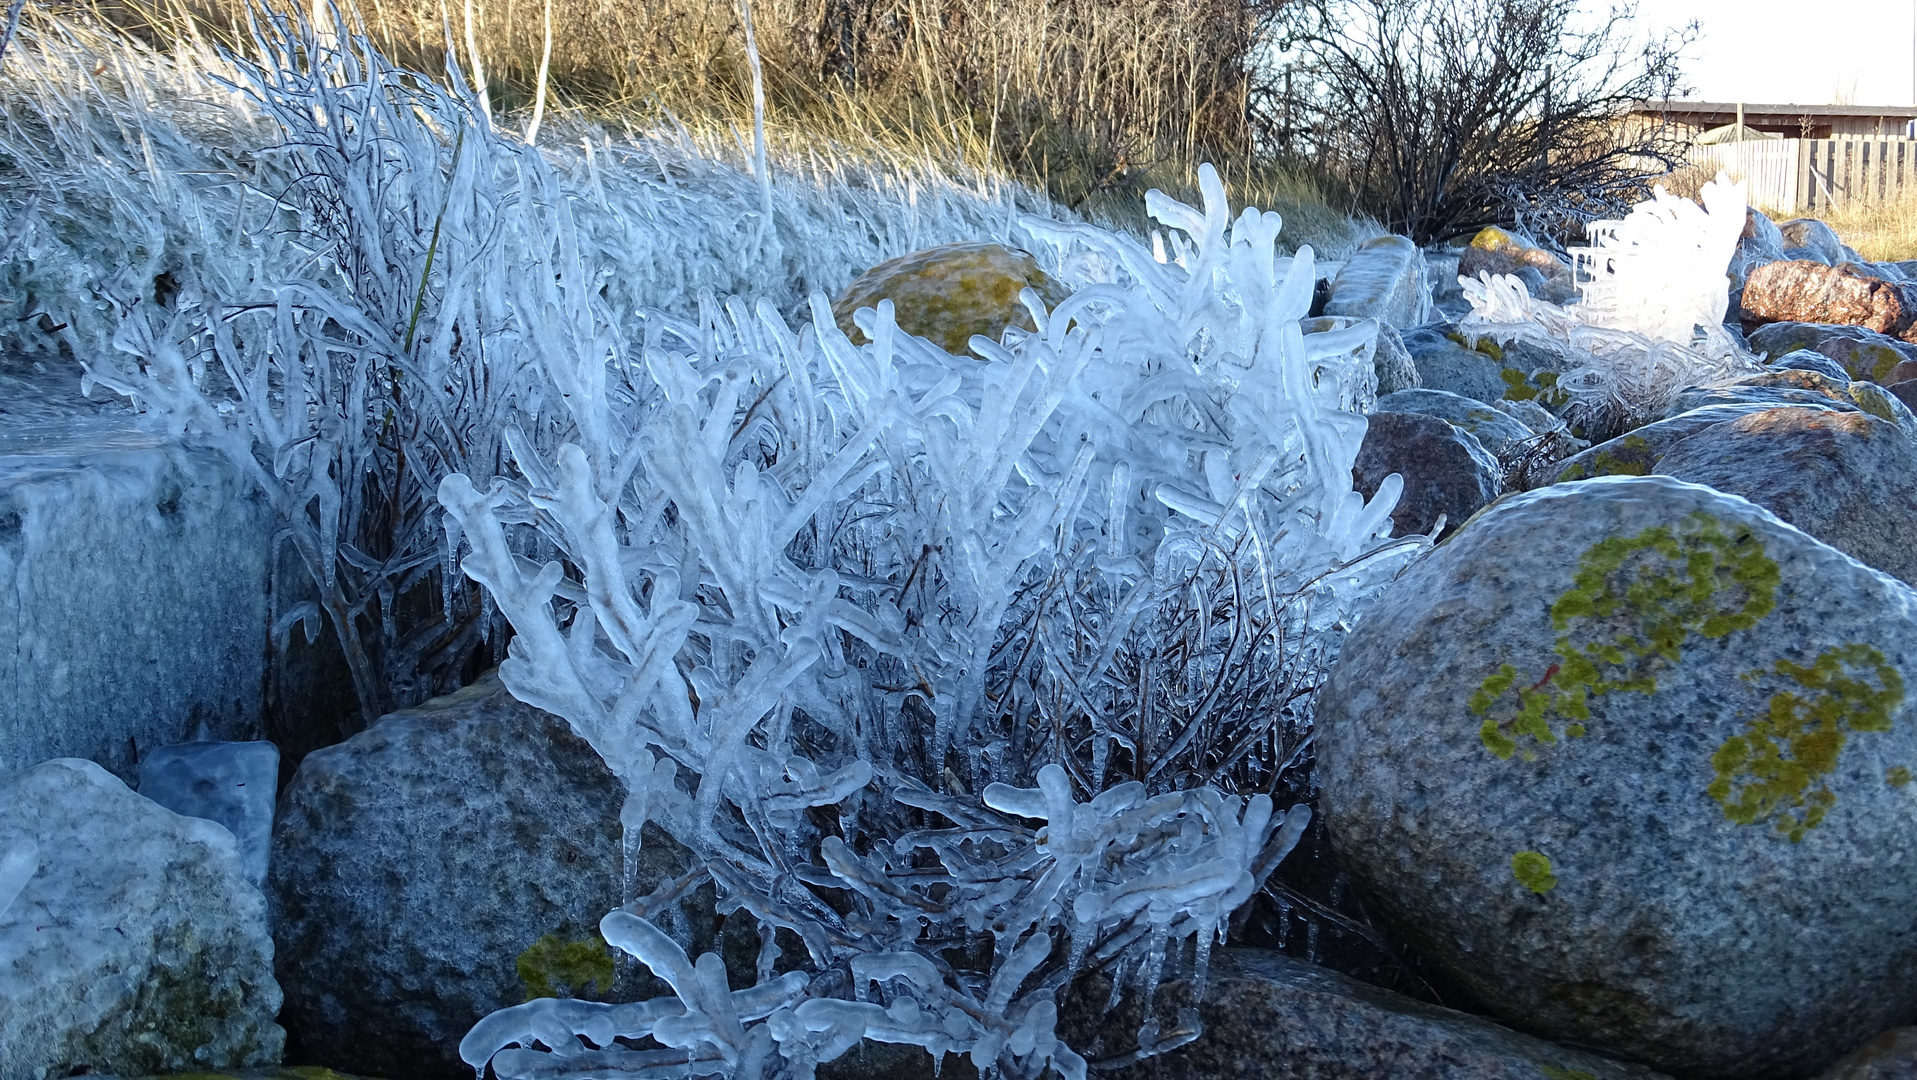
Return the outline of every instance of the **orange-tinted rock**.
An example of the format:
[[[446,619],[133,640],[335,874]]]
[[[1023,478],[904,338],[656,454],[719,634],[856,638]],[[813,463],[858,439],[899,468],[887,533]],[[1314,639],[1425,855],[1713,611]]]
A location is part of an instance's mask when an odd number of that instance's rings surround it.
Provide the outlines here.
[[[1764,322],[1804,322],[1858,326],[1911,341],[1917,320],[1917,285],[1888,282],[1865,274],[1850,265],[1832,267],[1802,259],[1768,263],[1751,271],[1741,301],[1746,318]]]
[[[926,249],[877,265],[855,279],[831,305],[835,322],[855,343],[866,340],[852,320],[853,312],[891,298],[900,329],[929,340],[955,355],[967,355],[969,338],[978,334],[997,341],[1009,325],[1031,330],[1034,324],[1019,300],[1020,290],[1030,287],[1040,295],[1049,310],[1070,295],[1070,290],[1044,272],[1029,253],[993,242],[960,242]]]
[[[1493,226],[1481,230],[1463,252],[1460,259],[1459,276],[1473,279],[1481,271],[1487,271],[1493,275],[1514,274],[1524,266],[1536,267],[1547,279],[1561,279],[1568,284],[1571,271],[1558,257],[1546,250],[1526,243],[1504,230]]]

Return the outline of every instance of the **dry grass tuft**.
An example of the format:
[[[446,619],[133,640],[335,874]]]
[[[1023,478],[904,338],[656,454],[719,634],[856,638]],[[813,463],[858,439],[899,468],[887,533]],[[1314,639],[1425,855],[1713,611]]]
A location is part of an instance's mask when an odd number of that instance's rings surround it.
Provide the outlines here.
[[[1896,201],[1876,204],[1858,203],[1813,215],[1828,223],[1845,242],[1870,261],[1894,261],[1917,258],[1917,195]]]

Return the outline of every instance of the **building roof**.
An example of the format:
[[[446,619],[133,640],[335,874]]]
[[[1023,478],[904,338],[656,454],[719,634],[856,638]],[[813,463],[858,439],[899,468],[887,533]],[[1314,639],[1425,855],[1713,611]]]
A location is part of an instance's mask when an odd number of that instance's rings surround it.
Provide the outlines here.
[[[1917,105],[1826,105],[1758,103],[1744,102],[1741,106],[1748,124],[1754,116],[1772,116],[1796,118],[1881,118],[1902,121],[1917,119]],[[1639,114],[1654,114],[1680,118],[1706,120],[1722,117],[1734,122],[1741,103],[1675,100],[1644,101],[1632,111]]]

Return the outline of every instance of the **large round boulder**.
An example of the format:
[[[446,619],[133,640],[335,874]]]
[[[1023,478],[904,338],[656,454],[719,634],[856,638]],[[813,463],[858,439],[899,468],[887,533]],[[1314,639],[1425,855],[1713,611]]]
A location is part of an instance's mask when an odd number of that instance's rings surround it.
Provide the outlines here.
[[[1602,1048],[1677,1075],[1728,1080],[1785,1080],[1810,1074],[1877,1032],[1917,1015],[1917,925],[1907,907],[1917,888],[1917,719],[1905,687],[1917,673],[1917,593],[1736,497],[1662,476],[1618,477],[1550,487],[1500,501],[1410,569],[1356,626],[1320,696],[1316,734],[1322,811],[1339,857],[1409,937],[1508,1022],[1545,1037]]]
[[[514,700],[492,676],[455,694],[388,716],[342,744],[308,754],[282,798],[274,833],[268,884],[291,1056],[366,1076],[471,1078],[457,1051],[460,1039],[484,1015],[539,995],[634,1001],[657,991],[641,967],[616,963],[595,927],[621,899],[623,785],[563,720]],[[637,896],[686,871],[688,852],[648,825],[637,854]],[[697,952],[711,948],[713,916],[708,885],[702,926],[666,921]]]

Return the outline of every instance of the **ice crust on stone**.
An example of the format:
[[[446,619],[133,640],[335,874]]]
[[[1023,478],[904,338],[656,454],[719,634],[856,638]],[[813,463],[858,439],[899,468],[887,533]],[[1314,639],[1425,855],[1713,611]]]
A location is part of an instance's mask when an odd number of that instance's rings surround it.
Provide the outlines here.
[[[1459,279],[1473,310],[1460,325],[1465,333],[1502,342],[1522,341],[1544,347],[1564,358],[1571,368],[1557,383],[1571,395],[1570,415],[1606,426],[1633,426],[1657,415],[1677,392],[1691,385],[1708,385],[1751,370],[1754,363],[1722,325],[1729,301],[1725,275],[1746,221],[1745,189],[1722,174],[1702,187],[1701,203],[1673,196],[1660,187],[1621,221],[1595,221],[1589,228],[1591,246],[1572,249],[1581,302],[1563,307],[1533,298],[1518,278],[1481,273],[1478,280]]]
[[[207,819],[226,827],[237,839],[243,871],[256,886],[264,886],[267,868],[278,779],[279,751],[273,743],[261,741],[241,742],[200,741],[163,746],[149,753],[140,763],[138,793],[179,814]]]

